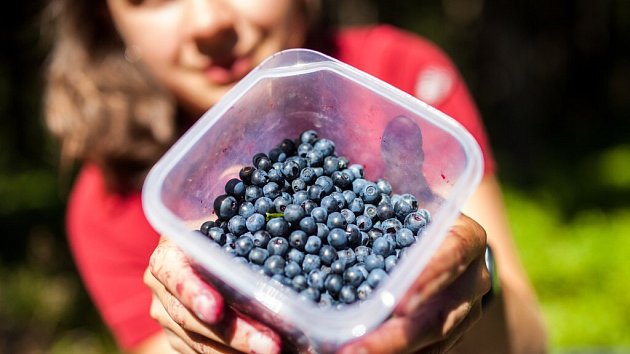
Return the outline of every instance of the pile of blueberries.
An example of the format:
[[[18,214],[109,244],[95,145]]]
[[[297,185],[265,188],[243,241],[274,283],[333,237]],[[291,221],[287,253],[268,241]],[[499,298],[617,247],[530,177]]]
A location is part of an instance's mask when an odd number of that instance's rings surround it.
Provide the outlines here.
[[[335,153],[334,141],[319,137],[316,131],[308,130],[301,133],[296,141],[285,139],[267,154],[258,152],[252,159],[253,165],[241,168],[238,178],[230,179],[225,186],[225,194],[215,198],[213,207],[218,219],[204,222],[199,230],[219,244],[239,262],[247,264],[253,269],[298,292],[300,297],[314,301],[324,307],[339,307],[366,299],[377,286],[387,279],[389,273],[406,251],[423,233],[430,220],[429,211],[419,208],[417,199],[411,194],[393,194],[391,184],[383,178],[374,182],[364,179],[364,169],[362,165],[350,163],[348,159]]]

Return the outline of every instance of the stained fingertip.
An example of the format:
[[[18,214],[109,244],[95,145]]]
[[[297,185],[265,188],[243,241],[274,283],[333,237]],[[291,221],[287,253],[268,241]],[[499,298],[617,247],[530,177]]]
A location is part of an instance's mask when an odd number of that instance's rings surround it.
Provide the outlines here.
[[[251,334],[248,343],[250,353],[259,354],[273,354],[280,353],[281,349],[281,345],[278,339],[261,332],[256,332]]]
[[[211,293],[207,291],[202,291],[194,296],[192,303],[192,309],[196,316],[204,322],[210,324],[214,324],[220,321],[222,317],[223,313],[223,305],[222,300],[218,298]]]

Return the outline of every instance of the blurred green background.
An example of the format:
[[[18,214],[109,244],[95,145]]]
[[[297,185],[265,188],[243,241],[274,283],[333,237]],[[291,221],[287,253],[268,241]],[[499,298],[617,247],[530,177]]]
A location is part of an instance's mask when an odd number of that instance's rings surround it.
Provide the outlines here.
[[[438,44],[451,55],[467,81],[485,119],[498,164],[515,236],[527,270],[540,298],[550,333],[551,350],[555,353],[630,353],[630,2],[625,0],[522,1],[458,0],[425,1],[343,0],[334,16],[339,22],[349,24],[377,21],[391,23],[424,35]],[[41,68],[49,48],[45,40],[47,29],[38,26],[43,1],[13,3],[13,9],[1,12],[0,112],[0,353],[111,353],[117,350],[85,293],[68,252],[63,227],[63,212],[72,176],[61,176],[57,169],[57,153],[43,127],[41,112]]]

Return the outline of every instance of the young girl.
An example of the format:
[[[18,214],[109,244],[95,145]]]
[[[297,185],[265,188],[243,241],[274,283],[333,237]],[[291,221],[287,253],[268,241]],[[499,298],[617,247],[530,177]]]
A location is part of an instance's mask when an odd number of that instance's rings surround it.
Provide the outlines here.
[[[545,351],[545,336],[536,301],[511,240],[492,160],[480,119],[464,84],[449,59],[432,44],[419,37],[383,25],[334,31],[325,30],[317,21],[318,0],[110,0],[102,1],[54,0],[50,8],[58,27],[47,73],[46,112],[48,126],[60,142],[64,169],[75,159],[83,163],[70,198],[67,219],[69,241],[82,278],[99,311],[122,349],[136,353],[237,351],[267,353],[290,349],[290,344],[267,327],[224,306],[220,294],[196,275],[181,252],[168,241],[162,241],[145,220],[140,201],[140,188],[148,170],[162,154],[201,114],[218,101],[233,85],[270,54],[290,47],[308,47],[324,52],[413,94],[460,121],[475,136],[485,154],[485,178],[464,211],[477,221],[461,216],[442,246],[395,312],[394,316],[372,332],[342,349],[349,353],[365,352],[378,353],[418,351],[443,352],[453,347],[462,352],[489,353],[539,353]],[[483,260],[486,238],[495,251],[503,292],[482,310],[481,299],[489,287],[488,271]]]

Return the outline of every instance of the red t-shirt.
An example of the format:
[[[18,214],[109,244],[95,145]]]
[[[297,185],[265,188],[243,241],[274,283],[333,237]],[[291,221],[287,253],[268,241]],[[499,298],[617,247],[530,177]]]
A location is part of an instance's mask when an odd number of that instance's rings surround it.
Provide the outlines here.
[[[132,348],[161,329],[149,315],[151,296],[150,290],[143,284],[143,273],[147,266],[149,258],[157,244],[159,236],[148,223],[142,210],[140,192],[127,196],[108,193],[100,170],[93,165],[86,165],[80,174],[72,191],[67,216],[68,236],[74,257],[83,280],[102,317],[111,330],[120,347],[126,349]],[[481,146],[484,156],[486,173],[493,172],[494,166],[481,120],[464,83],[448,57],[434,45],[415,35],[386,26],[350,29],[340,32],[334,40],[337,48],[331,55],[351,65],[418,97],[456,119],[469,130]]]

